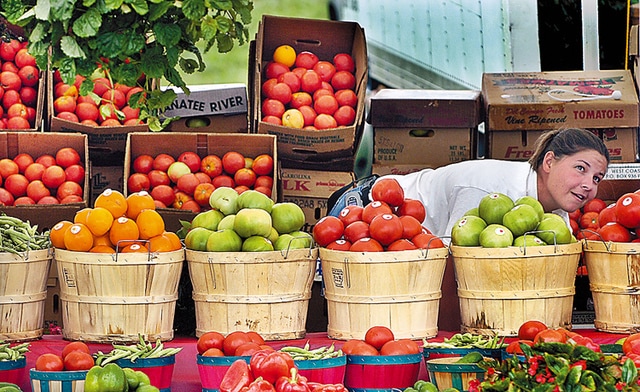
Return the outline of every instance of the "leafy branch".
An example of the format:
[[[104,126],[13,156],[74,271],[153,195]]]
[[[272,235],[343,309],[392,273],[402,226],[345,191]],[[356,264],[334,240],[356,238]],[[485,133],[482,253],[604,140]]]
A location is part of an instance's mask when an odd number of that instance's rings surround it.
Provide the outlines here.
[[[189,89],[178,71],[177,66],[186,74],[203,71],[206,65],[196,44],[203,42],[205,53],[215,46],[220,53],[231,52],[236,42],[241,46],[249,40],[248,26],[252,20],[253,0],[2,0],[2,13],[9,22],[23,28],[27,34],[29,52],[34,56],[40,69],[58,69],[64,83],[72,84],[77,74],[87,78],[80,87],[80,95],[86,95],[92,91],[93,83],[90,78],[98,68],[114,82],[132,86],[141,85],[146,93],[133,96],[128,104],[141,108],[141,118],[146,119],[151,130],[160,130],[165,126],[158,117],[174,101],[176,94],[171,89],[159,90],[158,82],[162,77],[171,85],[179,87],[189,94]]]

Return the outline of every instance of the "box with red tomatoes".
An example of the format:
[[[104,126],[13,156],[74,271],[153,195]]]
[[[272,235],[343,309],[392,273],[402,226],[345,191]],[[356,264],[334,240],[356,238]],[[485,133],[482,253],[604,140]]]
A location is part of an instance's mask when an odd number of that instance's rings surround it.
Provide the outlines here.
[[[1,191],[2,199],[0,212],[25,220],[29,220],[31,224],[37,224],[39,231],[43,232],[62,220],[72,220],[77,210],[87,207],[89,196],[89,176],[88,143],[86,135],[48,132],[1,132],[0,137],[0,156],[5,157],[0,164],[0,172],[15,170],[10,168],[12,161],[18,163],[18,171],[12,175],[3,175]],[[79,170],[73,172],[64,170],[72,165]],[[22,170],[22,160],[31,162]],[[27,181],[26,188],[20,185],[20,180]],[[12,203],[4,198],[10,192]],[[58,155],[58,151],[70,153]],[[16,200],[20,200],[19,204],[15,205]],[[7,180],[14,177],[16,181]],[[62,194],[69,196],[66,200]]]
[[[210,209],[209,196],[200,184],[210,183],[210,191],[221,186],[235,187],[242,182],[246,188],[265,191],[275,202],[278,198],[277,185],[277,166],[278,158],[276,137],[272,135],[229,133],[159,132],[129,133],[127,140],[124,164],[124,195],[143,189],[148,190],[156,202],[156,207],[164,219],[167,230],[176,232],[181,228],[180,220],[190,222],[198,212]],[[241,159],[237,163],[243,167],[235,170],[244,176],[227,173],[225,156],[228,152],[229,161]],[[175,162],[183,162],[190,168],[184,169],[186,165],[180,165],[187,173],[181,175],[170,166]],[[270,162],[271,169],[265,169],[267,165],[262,165],[263,158]],[[246,182],[253,172],[254,177],[251,186]],[[141,157],[146,158],[147,163],[141,162]],[[172,179],[179,175],[178,182]],[[247,171],[248,166],[255,168]],[[268,180],[264,186],[262,180]]]
[[[283,166],[310,169],[323,165],[322,170],[343,170],[345,158],[353,160],[362,132],[364,118],[366,89],[368,74],[367,55],[364,31],[358,23],[272,16],[264,15],[260,23],[249,58],[250,131],[254,133],[276,135]],[[340,168],[331,167],[333,162],[339,162]]]

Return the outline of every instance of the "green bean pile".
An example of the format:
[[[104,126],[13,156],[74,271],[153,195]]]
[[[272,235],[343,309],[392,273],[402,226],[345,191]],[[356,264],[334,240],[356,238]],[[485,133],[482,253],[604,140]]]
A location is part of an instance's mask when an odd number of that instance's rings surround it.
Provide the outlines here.
[[[39,233],[37,225],[31,225],[29,221],[24,221],[18,218],[9,216],[3,213],[0,216],[0,252],[9,252],[15,254],[20,255],[29,250],[40,250],[50,248],[50,243],[48,233],[43,234]]]
[[[113,344],[113,350],[108,353],[104,353],[99,350],[94,356],[96,365],[103,366],[110,362],[114,362],[120,359],[126,359],[134,362],[140,358],[158,358],[171,356],[176,354],[182,350],[182,347],[170,348],[164,348],[163,344],[159,338],[154,346],[150,343],[146,342],[141,335],[138,343],[131,345],[123,345]]]
[[[25,354],[29,348],[29,343],[27,342],[19,344],[14,346],[10,346],[10,343],[4,343],[4,341],[0,341],[0,361],[13,361],[25,358]]]
[[[310,347],[308,340],[307,342],[302,348],[293,346],[282,347],[279,351],[289,353],[294,360],[318,360],[338,357],[343,355],[342,350],[335,350],[335,347],[333,343],[329,347],[325,346],[311,350]]]
[[[496,335],[490,336],[477,335],[469,333],[457,333],[449,338],[445,338],[443,342],[428,342],[423,339],[423,346],[426,348],[471,348],[494,349],[502,348],[508,346],[504,342],[504,337],[500,337]]]

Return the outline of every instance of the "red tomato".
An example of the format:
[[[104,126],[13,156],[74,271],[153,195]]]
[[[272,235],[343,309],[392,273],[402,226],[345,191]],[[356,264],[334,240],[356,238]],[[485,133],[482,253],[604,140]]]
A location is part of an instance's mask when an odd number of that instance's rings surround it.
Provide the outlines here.
[[[224,352],[217,348],[213,347],[208,349],[203,353],[200,355],[204,356],[224,356]]]
[[[327,245],[326,248],[327,249],[338,251],[349,251],[352,244],[352,243],[343,239],[339,239],[337,240],[332,242]]]
[[[86,343],[85,343],[81,341],[72,341],[74,342],[67,343],[63,349],[61,354],[62,358],[66,358],[66,356],[70,353],[74,351],[79,351],[84,352],[88,354],[91,354],[90,350]]]
[[[361,340],[358,344],[354,345],[354,347],[350,349],[351,353],[351,354],[348,355],[370,356],[375,356],[380,355],[379,351],[376,348],[369,344]]]
[[[420,249],[424,249],[443,248],[444,244],[441,239],[434,235],[433,234],[424,232],[415,236],[410,240]]]
[[[420,352],[420,346],[416,342],[409,339],[399,339],[385,343],[380,350],[380,355],[401,355],[416,354]]]
[[[404,201],[404,190],[396,179],[383,177],[375,182],[371,189],[372,200],[377,201],[382,201],[392,206],[396,207],[402,205]]]
[[[606,208],[607,205],[605,201],[599,198],[594,198],[586,203],[583,207],[582,209],[583,213],[591,212],[595,212],[599,213],[602,209]]]
[[[403,238],[398,240],[397,240],[387,246],[386,249],[388,251],[397,251],[410,250],[414,250],[418,249],[416,245],[408,239]]]
[[[567,338],[566,334],[558,330],[554,329],[546,329],[541,331],[537,333],[534,339],[534,344],[541,342],[556,342],[565,343]]]
[[[222,350],[225,337],[221,333],[214,331],[210,331],[205,333],[200,336],[197,342],[197,349],[198,353],[202,355],[206,351],[211,348],[216,348]]]
[[[603,241],[622,242],[631,242],[631,234],[627,228],[617,222],[610,222],[605,225],[600,227],[597,231]]]
[[[385,214],[392,214],[393,212],[392,208],[386,202],[380,201],[374,201],[364,206],[362,216],[362,220],[367,223],[370,223],[375,216]]]
[[[354,222],[362,220],[362,215],[363,207],[356,205],[348,205],[341,210],[338,217],[343,223],[345,227]]]
[[[374,347],[378,350],[380,350],[384,344],[395,339],[394,335],[390,328],[383,326],[373,326],[366,331],[364,341]]]
[[[250,338],[245,332],[241,331],[235,331],[228,334],[225,338],[223,342],[223,347],[222,349],[226,356],[234,356],[237,348],[244,343],[250,342]]]
[[[579,224],[580,228],[585,229],[596,230],[600,227],[598,219],[600,213],[593,211],[587,212],[582,215],[580,219]]]
[[[640,227],[640,194],[633,192],[635,193],[627,193],[621,196],[616,202],[615,212],[617,220],[619,223],[630,229]]]
[[[542,331],[547,329],[547,327],[543,322],[536,320],[530,320],[525,322],[519,327],[518,334],[518,338],[522,340],[529,340],[533,341],[538,332]]]
[[[382,214],[373,218],[369,226],[370,237],[376,240],[384,246],[388,245],[402,237],[403,233],[403,226],[399,217],[393,214]]]
[[[250,341],[239,345],[236,349],[234,355],[237,356],[250,356],[254,354],[256,352],[261,350],[261,346],[253,341]]]
[[[344,234],[343,232],[344,239],[351,243],[352,243],[360,239],[370,237],[369,224],[363,221],[357,221],[347,225],[344,229]]]
[[[352,355],[353,354],[353,350],[356,346],[362,342],[364,341],[360,339],[349,339],[342,345],[341,349],[344,353],[348,355]]]
[[[342,237],[344,230],[344,224],[340,219],[334,216],[328,215],[319,220],[313,227],[312,232],[315,241],[320,247],[324,247],[330,243]]]
[[[640,355],[640,333],[635,333],[628,336],[624,341],[622,345],[623,354],[628,355],[632,353],[635,354]]]
[[[574,211],[569,213],[569,218],[573,219],[577,221],[579,221],[582,214],[582,211],[579,209],[578,209]]]
[[[93,367],[95,363],[92,355],[86,352],[80,351],[72,351],[65,356],[63,360],[64,368],[66,370],[74,371],[75,370],[89,370]]]
[[[640,354],[630,353],[629,354],[625,354],[625,356],[633,361],[635,366],[638,368],[640,368]],[[624,361],[624,357],[620,359]]]
[[[403,215],[398,217],[403,225],[403,233],[402,237],[409,240],[415,236],[421,233],[423,229],[422,224],[414,217],[410,215]]]
[[[36,362],[35,369],[39,371],[62,371],[64,368],[63,358],[58,355],[51,353],[45,353],[38,356]]]
[[[418,220],[422,224],[426,216],[426,210],[423,203],[420,201],[415,199],[405,198],[403,202],[397,209],[396,213],[400,216],[412,216]]]
[[[526,340],[520,339],[512,342],[506,347],[505,351],[510,354],[523,354],[522,347],[521,349],[521,344],[525,344],[529,346],[533,346],[533,341],[531,340]]]
[[[258,333],[254,331],[249,331],[245,333],[248,335],[251,341],[258,344],[259,345],[264,345],[265,343],[265,341],[263,337]]]
[[[380,252],[385,251],[383,247],[377,240],[370,238],[363,238],[358,240],[353,243],[349,250],[357,252]]]
[[[610,222],[615,222],[616,220],[616,203],[611,203],[613,204],[610,204],[604,209],[600,211],[598,221],[599,219],[599,224],[602,226]]]

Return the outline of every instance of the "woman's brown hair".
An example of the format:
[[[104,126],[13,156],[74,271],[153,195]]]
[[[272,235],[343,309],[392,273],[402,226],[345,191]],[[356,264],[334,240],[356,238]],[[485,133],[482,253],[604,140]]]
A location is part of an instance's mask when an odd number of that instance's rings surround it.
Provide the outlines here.
[[[586,150],[595,150],[606,158],[608,164],[610,160],[609,153],[603,141],[595,134],[587,130],[579,128],[566,128],[546,132],[537,139],[534,152],[528,161],[535,171],[541,166],[545,155],[548,151],[552,151],[557,158],[574,154]]]

